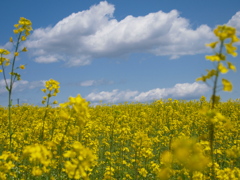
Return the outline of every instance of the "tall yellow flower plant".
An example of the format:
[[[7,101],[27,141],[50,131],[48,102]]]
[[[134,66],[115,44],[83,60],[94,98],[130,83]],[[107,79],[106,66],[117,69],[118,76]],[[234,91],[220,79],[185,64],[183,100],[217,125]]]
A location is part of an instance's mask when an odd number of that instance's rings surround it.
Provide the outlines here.
[[[210,70],[207,70],[207,74],[201,77],[196,79],[198,81],[202,81],[206,83],[207,80],[212,79],[213,83],[211,101],[211,109],[204,112],[207,117],[209,126],[209,140],[211,152],[210,153],[212,161],[211,171],[211,175],[212,179],[215,179],[215,174],[214,147],[214,139],[215,123],[226,118],[214,109],[215,105],[219,102],[221,96],[217,96],[217,90],[219,78],[220,74],[226,74],[230,70],[236,71],[236,67],[229,61],[227,60],[226,56],[231,55],[236,58],[237,54],[237,47],[234,46],[234,43],[239,42],[239,39],[236,34],[236,28],[225,25],[219,25],[213,31],[218,40],[206,45],[207,46],[213,49],[214,53],[213,55],[208,55],[204,58],[214,63],[214,68]],[[222,83],[222,91],[232,91],[233,87],[231,82],[223,77],[221,81]]]
[[[21,17],[18,22],[19,23],[14,25],[15,29],[14,28],[13,33],[18,35],[16,40],[15,42],[11,36],[10,41],[14,46],[14,50],[12,54],[13,55],[13,59],[11,60],[6,57],[10,54],[10,51],[9,51],[5,49],[0,49],[0,65],[1,67],[0,72],[2,72],[5,83],[5,86],[8,92],[8,112],[9,110],[8,118],[8,122],[9,138],[10,142],[9,144],[11,150],[12,140],[11,141],[12,137],[13,134],[11,122],[11,114],[12,100],[12,96],[13,86],[15,82],[21,80],[21,76],[18,72],[17,74],[17,69],[25,69],[25,65],[19,65],[17,68],[15,65],[17,57],[19,56],[21,52],[26,52],[28,48],[24,47],[23,49],[19,50],[20,44],[21,42],[25,41],[30,34],[30,31],[32,31],[32,25],[31,21],[23,17]],[[8,73],[6,72],[7,70],[7,66],[10,66],[10,71],[9,73],[10,77],[7,77]]]
[[[224,25],[220,26],[220,25],[212,32],[218,37],[218,41],[216,41],[206,45],[207,46],[213,49],[215,53],[212,55],[208,55],[204,58],[213,62],[215,68],[210,70],[207,70],[207,74],[199,78],[197,78],[197,81],[201,81],[205,82],[209,79],[213,79],[214,84],[212,90],[213,90],[211,99],[212,101],[212,109],[214,109],[215,104],[219,101],[219,97],[216,95],[217,91],[217,87],[220,74],[224,74],[228,72],[230,70],[236,71],[236,67],[229,61],[227,61],[226,56],[228,54],[232,55],[234,57],[238,56],[237,55],[237,47],[233,46],[234,42],[235,43],[240,41],[236,35],[236,29],[232,27]],[[232,91],[233,86],[229,80],[222,78],[222,83],[223,91]],[[217,52],[216,49],[218,46],[219,50]]]

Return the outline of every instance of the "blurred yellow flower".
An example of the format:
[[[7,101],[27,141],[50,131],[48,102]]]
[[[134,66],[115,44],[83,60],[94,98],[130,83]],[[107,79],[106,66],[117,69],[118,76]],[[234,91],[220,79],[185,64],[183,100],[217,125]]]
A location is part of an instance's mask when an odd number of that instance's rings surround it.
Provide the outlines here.
[[[226,79],[223,78],[222,80],[223,90],[226,91],[232,91],[232,89],[233,87],[231,82]]]
[[[5,49],[4,49],[0,49],[0,54],[7,55],[11,53],[7,50]]]
[[[230,69],[236,72],[236,68],[231,62],[227,62],[228,66],[228,69]]]
[[[213,42],[209,44],[207,44],[205,45],[214,49],[219,42],[217,41],[215,42]]]
[[[144,168],[139,169],[138,171],[141,176],[146,177],[148,173],[146,169]]]
[[[21,39],[21,41],[25,41],[26,40],[26,36],[22,36]]]
[[[22,50],[23,52],[27,52],[28,51],[26,47],[25,46]]]
[[[21,69],[25,69],[25,66],[24,65],[20,65],[19,68]]]
[[[223,74],[228,72],[228,69],[221,63],[219,63],[218,65],[218,69],[222,74],[223,72]]]

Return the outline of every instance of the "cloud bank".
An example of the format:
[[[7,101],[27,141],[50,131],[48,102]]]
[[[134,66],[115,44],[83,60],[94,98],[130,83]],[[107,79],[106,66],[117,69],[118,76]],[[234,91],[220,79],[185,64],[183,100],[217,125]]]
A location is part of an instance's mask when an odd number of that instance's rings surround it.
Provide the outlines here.
[[[160,99],[172,98],[177,99],[189,99],[198,98],[209,90],[209,88],[206,84],[202,84],[195,82],[191,84],[189,83],[176,84],[174,87],[170,88],[161,88],[163,89],[158,88],[150,90],[146,92],[132,91],[131,90],[121,91],[117,89],[115,89],[111,91],[103,91],[96,93],[95,92],[88,94],[85,98],[89,101],[93,102],[95,104],[100,102],[98,101],[101,101],[105,103],[119,103],[128,101],[129,102],[146,102],[155,100]]]
[[[49,63],[63,61],[69,66],[82,66],[90,64],[93,59],[104,58],[113,58],[139,52],[151,53],[157,56],[170,56],[170,60],[183,55],[192,55],[208,51],[204,44],[211,42],[214,38],[211,28],[206,25],[201,25],[196,29],[192,29],[188,20],[179,16],[178,10],[173,10],[167,13],[160,11],[142,16],[134,17],[130,15],[119,21],[114,18],[115,7],[107,2],[103,1],[87,10],[74,13],[58,22],[55,26],[51,27],[36,29],[25,44],[34,58],[36,62],[43,63]],[[231,23],[233,24],[239,21],[233,18]]]

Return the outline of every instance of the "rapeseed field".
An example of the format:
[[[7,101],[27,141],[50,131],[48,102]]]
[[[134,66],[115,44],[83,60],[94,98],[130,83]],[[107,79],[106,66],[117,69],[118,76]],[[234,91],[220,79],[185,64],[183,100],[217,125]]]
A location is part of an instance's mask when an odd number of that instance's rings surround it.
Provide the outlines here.
[[[118,179],[210,179],[211,173],[211,157],[208,126],[209,119],[200,109],[209,109],[211,105],[203,96],[199,101],[163,100],[158,100],[150,104],[136,103],[129,103],[114,105],[100,105],[93,107],[89,107],[86,101],[79,96],[69,99],[70,107],[60,107],[56,108],[25,105],[12,107],[12,144],[10,149],[8,134],[7,108],[0,108],[1,118],[0,152],[1,152],[0,160],[1,179]],[[217,103],[216,108],[219,112],[212,120],[215,124],[214,158],[216,179],[240,179],[240,173],[240,119],[240,100]]]

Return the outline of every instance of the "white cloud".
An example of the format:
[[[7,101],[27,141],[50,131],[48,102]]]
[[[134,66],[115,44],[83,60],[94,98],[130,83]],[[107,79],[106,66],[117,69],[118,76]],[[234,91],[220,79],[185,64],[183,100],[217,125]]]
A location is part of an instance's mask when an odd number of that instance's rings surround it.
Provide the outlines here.
[[[38,81],[33,81],[28,83],[28,89],[32,89],[37,88],[44,87],[46,80],[42,80]]]
[[[186,99],[197,98],[206,93],[209,89],[206,85],[195,82],[191,84],[189,83],[176,84],[174,87],[170,88],[161,88],[163,89],[158,88],[150,90],[146,92],[131,91],[129,90],[125,91],[121,91],[117,89],[110,91],[104,91],[97,93],[94,92],[87,95],[86,98],[87,100],[95,103],[101,101],[108,103],[117,103],[121,102],[130,101],[145,102],[163,98],[164,99],[169,98],[182,99]]]
[[[43,63],[48,63],[57,62],[58,60],[59,59],[55,56],[53,55],[50,55],[46,56],[40,56],[36,58],[35,59],[36,62]]]
[[[150,13],[144,16],[134,17],[130,15],[119,21],[113,17],[115,7],[105,1],[103,1],[87,10],[74,13],[60,21],[54,27],[40,28],[35,30],[25,45],[28,47],[30,53],[34,56],[37,62],[49,62],[63,61],[69,66],[85,65],[90,64],[93,59],[105,57],[117,57],[136,52],[145,52],[152,53],[159,56],[168,55],[173,59],[183,55],[190,55],[205,52],[206,50],[205,43],[211,42],[214,37],[210,28],[206,25],[202,25],[196,29],[192,29],[187,19],[180,17],[177,10],[173,10],[167,13],[160,11],[154,13]]]
[[[98,101],[102,101],[110,103],[114,103],[128,101],[128,100],[133,98],[134,97],[138,94],[138,91],[120,91],[117,89],[115,89],[110,92],[106,91],[103,91],[98,93],[94,93],[94,92],[89,94],[86,98],[88,101],[92,101],[94,102]]]
[[[24,90],[28,89],[32,89],[42,87],[44,86],[45,81],[42,80],[38,81],[34,81],[30,82],[25,80],[20,80],[22,81],[16,81],[13,86],[13,91],[18,92],[24,91]],[[0,81],[0,94],[6,93],[7,92],[6,87],[5,81],[3,79],[1,80]],[[10,82],[10,81],[8,78],[7,81],[8,85]]]
[[[227,24],[230,26],[232,26],[236,28],[237,28],[238,35],[240,35],[240,11],[238,11],[228,22]]]
[[[80,86],[86,86],[84,87],[93,86],[95,82],[95,81],[96,80],[86,80],[88,81],[84,81],[80,83]]]
[[[102,79],[99,79],[101,80],[88,80],[80,82],[80,86],[87,87],[92,86],[96,86],[109,84],[113,84],[115,82],[106,80]]]

